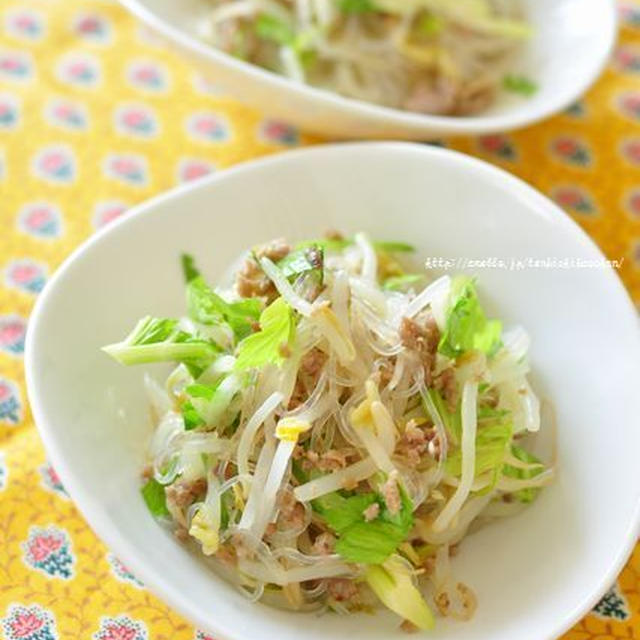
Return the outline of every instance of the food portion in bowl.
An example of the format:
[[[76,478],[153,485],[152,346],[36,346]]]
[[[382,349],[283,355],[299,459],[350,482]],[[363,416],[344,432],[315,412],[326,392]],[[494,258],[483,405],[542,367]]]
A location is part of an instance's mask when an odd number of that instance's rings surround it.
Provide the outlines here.
[[[540,404],[527,379],[529,337],[520,326],[504,332],[500,321],[486,318],[473,280],[465,276],[430,278],[411,261],[409,244],[372,241],[362,232],[349,239],[337,234],[291,246],[281,239],[252,249],[233,273],[233,281],[211,289],[189,256],[182,256],[187,292],[187,316],[179,319],[144,317],[123,341],[104,350],[124,365],[158,362],[178,363],[162,384],[147,376],[145,380],[156,426],[150,445],[142,493],[151,512],[174,529],[178,538],[200,550],[222,574],[253,599],[296,610],[328,609],[342,613],[372,610],[381,603],[404,619],[405,628],[431,629],[435,610],[441,615],[468,620],[476,605],[472,589],[452,577],[449,560],[472,527],[519,512],[552,479],[554,470],[531,453],[531,438],[540,428]]]
[[[515,0],[211,0],[212,9],[208,19],[201,24],[200,35],[206,41],[229,54],[285,76],[294,81],[333,91],[345,96],[397,109],[426,114],[471,115],[482,111],[493,103],[501,88],[530,96],[536,89],[532,81],[513,72],[513,57],[531,33]]]

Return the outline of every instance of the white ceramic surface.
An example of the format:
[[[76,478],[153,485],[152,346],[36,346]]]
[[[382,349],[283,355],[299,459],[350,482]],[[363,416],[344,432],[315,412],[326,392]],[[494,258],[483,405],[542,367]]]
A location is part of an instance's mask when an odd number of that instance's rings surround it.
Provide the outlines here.
[[[234,168],[149,201],[94,236],[65,262],[40,296],[29,324],[26,358],[27,380],[32,410],[50,456],[72,498],[96,532],[152,590],[187,617],[222,640],[299,640],[303,628],[305,640],[388,640],[406,638],[391,615],[339,617],[291,614],[248,603],[188,553],[150,517],[138,492],[139,474],[150,427],[142,382],[143,368],[122,368],[100,351],[100,346],[121,338],[141,315],[180,315],[184,302],[179,253],[192,252],[206,275],[214,281],[242,248],[284,234],[293,239],[317,235],[327,228],[368,231],[373,237],[410,241],[419,247],[422,257],[569,258],[598,259],[602,256],[585,234],[551,202],[512,176],[481,162],[447,150],[397,142],[329,146],[297,151]],[[553,401],[558,419],[559,477],[524,514],[482,530],[466,541],[454,563],[455,573],[477,591],[480,606],[472,622],[439,621],[433,637],[443,640],[550,640],[585,613],[615,578],[636,539],[639,504],[640,341],[636,314],[617,276],[610,269],[518,270],[476,270],[488,311],[510,324],[523,323],[533,336],[532,363],[539,392]]]
[[[421,140],[440,135],[489,133],[523,127],[563,109],[582,94],[598,76],[610,53],[616,34],[615,0],[522,0],[526,13],[535,33],[514,62],[514,70],[531,78],[539,85],[539,91],[529,99],[504,93],[488,112],[472,117],[452,117],[421,115],[376,106],[298,84],[222,53],[196,38],[197,26],[212,6],[208,0],[119,0],[141,20],[183,51],[189,54],[202,70],[227,90],[269,114],[289,121],[311,131],[342,138],[396,138]]]

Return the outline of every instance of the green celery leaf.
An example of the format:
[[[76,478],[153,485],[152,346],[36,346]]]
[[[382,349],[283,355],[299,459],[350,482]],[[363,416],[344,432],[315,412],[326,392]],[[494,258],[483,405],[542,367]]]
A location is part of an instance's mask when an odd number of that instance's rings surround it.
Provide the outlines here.
[[[295,249],[282,259],[278,261],[277,265],[285,276],[290,279],[294,279],[299,275],[314,271],[319,271],[322,275],[324,258],[324,252],[322,247],[315,245],[311,245],[306,247]],[[323,282],[321,278],[320,284]]]
[[[295,320],[293,311],[283,298],[278,298],[263,311],[260,317],[260,331],[248,336],[241,341],[237,349],[237,359],[234,368],[238,371],[262,366],[270,362],[280,364],[283,360],[281,349],[283,345],[291,347],[295,334]]]
[[[382,497],[375,493],[359,494],[346,498],[336,492],[313,501],[313,507],[338,535],[335,551],[349,562],[372,564],[379,564],[385,561],[407,537],[413,525],[412,503],[404,490],[400,488],[402,503],[400,511],[396,514],[391,514],[387,508]],[[379,516],[367,523],[362,512],[374,502],[380,506]]]
[[[363,521],[363,513],[366,508],[378,500],[375,493],[360,494],[346,498],[335,492],[312,501],[314,509],[322,514],[328,525],[338,533],[340,533],[356,522]]]
[[[188,334],[176,331],[178,320],[147,317],[141,320],[127,339],[128,343],[133,346],[152,344],[163,342],[173,336],[173,342],[183,342],[189,337]]]
[[[220,527],[221,531],[226,530],[229,525],[230,517],[229,511],[228,500],[225,493],[222,497],[220,503],[220,507],[221,511],[220,516]]]
[[[320,238],[300,242],[295,246],[295,250],[305,249],[311,247],[318,247],[325,251],[340,251],[355,243],[352,239],[347,238],[339,239]]]
[[[160,362],[183,362],[205,367],[213,361],[220,349],[212,342],[199,338],[179,329],[177,321],[172,319],[160,319],[147,316],[141,319],[124,341],[103,347],[104,351],[119,362],[126,365]]]
[[[500,409],[488,406],[482,406],[477,408],[477,418],[479,422],[487,420],[502,420],[510,414],[509,410],[504,409]]]
[[[215,394],[215,392],[221,381],[221,380],[214,385],[210,385],[198,383],[192,384],[185,388],[185,392],[189,395],[194,398],[202,398],[207,400],[211,400]]]
[[[417,29],[422,35],[429,36],[439,35],[444,27],[444,21],[439,17],[428,13],[423,15],[418,19]]]
[[[512,426],[510,422],[497,422],[494,424],[480,427],[477,432],[475,446],[476,455],[475,466],[475,475],[478,476],[489,471],[494,471],[501,468],[506,451],[512,435]],[[457,449],[448,455],[445,464],[446,472],[457,477],[461,474],[461,450]]]
[[[415,586],[411,577],[404,564],[399,562],[396,558],[390,558],[381,566],[369,566],[364,575],[365,580],[373,591],[384,604],[402,618],[409,621],[421,630],[429,630],[434,627],[435,621],[432,613],[419,590]]]
[[[141,493],[148,508],[152,515],[156,517],[168,516],[169,512],[166,505],[165,487],[152,478],[141,488]]]
[[[382,285],[385,290],[401,291],[416,283],[424,280],[426,277],[422,274],[404,274],[399,276],[392,276],[385,279]]]
[[[508,477],[523,479],[529,479],[538,475],[544,471],[544,466],[538,458],[524,449],[516,445],[512,445],[511,450],[512,454],[521,461],[529,463],[533,465],[537,464],[541,466],[530,469],[522,469],[506,465],[502,469],[504,475]],[[535,499],[541,489],[533,486],[532,488],[522,489],[511,494],[514,498],[524,503],[530,503]]]
[[[195,321],[207,325],[227,322],[231,327],[237,339],[241,340],[252,332],[253,323],[257,321],[260,315],[261,307],[260,300],[253,298],[242,299],[234,302],[227,302],[210,288],[201,276],[196,276],[187,284],[187,304],[189,316]]]
[[[390,523],[373,521],[369,523],[363,521],[352,524],[338,539],[335,546],[335,551],[348,562],[368,564],[380,564],[386,560],[407,536],[400,537],[397,527]]]
[[[454,279],[450,296],[451,302],[448,311],[444,330],[441,336],[438,347],[439,353],[455,359],[470,350],[481,350],[490,357],[500,348],[501,323],[496,320],[488,321],[480,305],[473,280],[463,276]]]
[[[292,467],[292,473],[293,477],[297,480],[299,484],[303,484],[309,481],[309,474],[303,469],[302,465],[299,460],[292,459],[291,463]]]
[[[199,271],[195,265],[195,262],[193,256],[186,254],[181,254],[181,263],[184,277],[187,284],[192,280],[200,275]]]
[[[353,238],[331,239],[321,238],[301,242],[296,245],[296,250],[302,249],[314,246],[321,248],[325,251],[341,251],[347,247],[354,244]],[[410,253],[415,252],[415,247],[406,243],[394,241],[373,241],[372,243],[375,249],[382,252],[395,253]]]
[[[205,422],[200,415],[191,402],[188,401],[182,404],[181,411],[185,426],[185,430],[189,431],[205,424]]]
[[[338,0],[338,8],[345,13],[363,13],[376,11],[376,6],[372,0]]]
[[[534,95],[537,91],[538,87],[536,83],[524,76],[509,74],[503,77],[503,88],[508,91],[520,94],[527,97]]]
[[[462,432],[460,403],[459,401],[455,411],[451,412],[446,402],[440,393],[434,389],[430,389],[428,392],[441,418],[449,436],[454,444],[459,444]],[[427,415],[429,414],[427,409]]]
[[[255,23],[255,31],[258,36],[262,38],[276,43],[280,45],[292,45],[295,41],[295,33],[292,27],[285,22],[272,15],[263,13],[259,15]]]
[[[374,241],[373,246],[378,250],[387,252],[392,253],[411,253],[415,252],[415,247],[409,244],[401,242],[391,241]]]

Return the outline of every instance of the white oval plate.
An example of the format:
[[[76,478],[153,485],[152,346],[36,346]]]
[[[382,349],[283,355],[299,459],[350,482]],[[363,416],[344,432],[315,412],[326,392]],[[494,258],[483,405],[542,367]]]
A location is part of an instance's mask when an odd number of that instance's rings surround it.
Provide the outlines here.
[[[32,410],[50,457],[72,498],[94,530],[149,588],[195,623],[223,640],[299,640],[303,628],[305,640],[388,640],[406,638],[391,615],[316,616],[288,613],[249,603],[179,545],[148,513],[137,489],[150,427],[142,381],[143,369],[120,367],[99,350],[101,346],[121,338],[142,315],[181,315],[185,299],[178,254],[193,253],[205,274],[214,282],[242,249],[283,234],[293,239],[320,235],[327,228],[368,231],[374,238],[410,241],[419,248],[421,257],[518,259],[533,258],[603,259],[591,240],[556,206],[522,182],[489,165],[451,151],[399,142],[329,146],[297,151],[240,166],[150,200],[90,239],[62,265],[40,296],[28,327],[26,361],[27,381]],[[443,640],[546,640],[558,636],[591,607],[615,578],[637,537],[639,487],[640,344],[636,314],[616,273],[609,269],[488,269],[476,271],[488,311],[510,325],[521,322],[533,336],[532,361],[537,389],[555,405],[558,428],[559,473],[556,480],[525,513],[486,528],[468,538],[454,562],[455,574],[477,592],[479,604],[475,618],[467,624],[441,619],[433,636]]]
[[[614,0],[523,0],[526,13],[535,34],[514,60],[514,70],[534,80],[540,88],[534,96],[525,98],[502,92],[494,106],[486,112],[475,116],[460,117],[424,115],[382,107],[342,97],[336,94],[299,84],[232,57],[202,42],[197,36],[198,24],[212,7],[208,0],[119,0],[135,15],[182,51],[189,54],[203,72],[233,94],[271,115],[284,119],[309,131],[342,138],[394,138],[422,140],[439,135],[482,134],[524,127],[561,110],[578,98],[598,77],[614,44],[616,35],[616,5]]]

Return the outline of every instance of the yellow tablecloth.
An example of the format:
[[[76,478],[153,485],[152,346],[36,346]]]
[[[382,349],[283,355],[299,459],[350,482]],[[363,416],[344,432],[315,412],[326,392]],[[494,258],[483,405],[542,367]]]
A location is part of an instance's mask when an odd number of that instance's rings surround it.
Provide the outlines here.
[[[159,601],[97,540],[73,506],[46,459],[27,405],[23,377],[24,334],[35,296],[64,257],[84,239],[137,202],[173,186],[246,159],[312,141],[288,125],[270,120],[225,96],[214,82],[205,80],[175,53],[170,52],[115,4],[105,0],[4,0],[0,5],[0,632],[8,640],[94,639],[99,640],[203,640],[207,638]],[[606,74],[583,100],[548,122],[514,134],[442,142],[447,145],[484,158],[516,173],[559,202],[592,236],[609,258],[623,261],[620,274],[637,302],[640,296],[640,1],[621,3],[622,37]],[[640,639],[640,551],[636,550],[625,571],[595,610],[566,635],[572,640]]]

